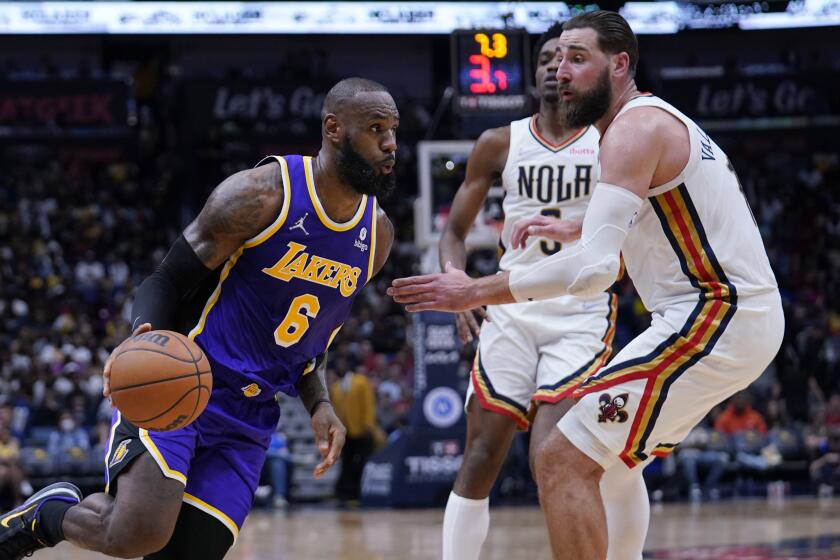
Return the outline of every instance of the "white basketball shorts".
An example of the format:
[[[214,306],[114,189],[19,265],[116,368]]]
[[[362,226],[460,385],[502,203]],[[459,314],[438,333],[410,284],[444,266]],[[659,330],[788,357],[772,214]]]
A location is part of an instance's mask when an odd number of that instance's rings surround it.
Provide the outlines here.
[[[617,309],[617,295],[605,292],[597,297],[582,300],[569,296],[547,300],[488,307],[489,322],[485,321],[481,327],[478,348],[471,373],[471,381],[466,401],[475,393],[482,408],[511,417],[521,430],[527,429],[539,402],[555,403],[569,396],[587,378],[606,364],[611,352]]]
[[[644,462],[651,456],[666,456],[714,406],[746,387],[765,371],[780,347],[784,331],[784,318],[779,293],[774,292],[742,298],[735,303],[715,299],[671,306],[662,314],[653,314],[651,326],[621,350],[607,366],[584,382],[573,395],[581,400],[558,422],[558,427],[573,444],[606,469],[619,460],[632,468]]]

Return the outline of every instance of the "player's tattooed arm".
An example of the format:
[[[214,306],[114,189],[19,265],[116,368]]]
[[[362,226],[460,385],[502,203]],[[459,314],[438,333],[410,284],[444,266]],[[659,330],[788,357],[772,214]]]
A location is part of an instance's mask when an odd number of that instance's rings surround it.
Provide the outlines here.
[[[184,236],[199,258],[210,269],[214,269],[223,263],[247,240],[253,237],[273,222],[282,206],[284,194],[280,164],[270,163],[256,168],[238,172],[226,179],[214,189],[197,218],[184,230]]]
[[[372,277],[380,272],[386,262],[391,250],[395,236],[393,224],[383,210],[378,209],[377,222],[376,254],[374,255],[373,272]]]

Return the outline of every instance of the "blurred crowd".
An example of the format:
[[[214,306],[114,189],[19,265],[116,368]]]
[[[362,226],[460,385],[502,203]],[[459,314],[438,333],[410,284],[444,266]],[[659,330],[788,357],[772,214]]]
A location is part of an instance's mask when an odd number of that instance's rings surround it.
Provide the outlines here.
[[[30,494],[33,482],[71,472],[99,481],[112,407],[101,396],[101,369],[110,351],[128,335],[127,321],[133,290],[162,257],[204,196],[184,199],[183,189],[205,192],[214,184],[179,185],[175,178],[177,166],[171,147],[178,142],[161,100],[152,95],[138,109],[131,149],[100,148],[73,152],[37,144],[0,146],[0,311],[0,510]],[[784,298],[787,326],[783,347],[773,365],[747,392],[718,407],[669,459],[651,468],[652,491],[701,499],[743,490],[744,480],[799,480],[806,490],[828,494],[840,486],[840,155],[836,150],[769,150],[747,153],[734,144],[726,147],[732,157],[769,250]],[[433,107],[415,107],[416,126],[408,125],[400,147],[399,193],[382,204],[397,227],[397,239],[386,267],[363,292],[331,349],[328,373],[335,401],[356,390],[370,403],[369,410],[352,419],[351,436],[377,446],[405,424],[411,404],[413,363],[411,321],[384,292],[391,279],[417,272],[420,251],[414,246],[412,198],[417,191],[414,146]],[[620,305],[616,345],[620,347],[647,326],[648,318],[628,279],[619,285]],[[222,142],[210,152],[218,173],[213,182],[260,159],[234,142]],[[466,377],[471,357],[467,348],[461,370]]]

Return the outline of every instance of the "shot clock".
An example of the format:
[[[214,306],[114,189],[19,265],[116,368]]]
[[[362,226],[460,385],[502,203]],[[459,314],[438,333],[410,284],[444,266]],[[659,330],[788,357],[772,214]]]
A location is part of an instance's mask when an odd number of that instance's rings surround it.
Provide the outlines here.
[[[454,110],[459,113],[520,112],[527,107],[527,88],[529,81],[528,33],[525,29],[465,30],[453,31],[451,37],[453,104]]]

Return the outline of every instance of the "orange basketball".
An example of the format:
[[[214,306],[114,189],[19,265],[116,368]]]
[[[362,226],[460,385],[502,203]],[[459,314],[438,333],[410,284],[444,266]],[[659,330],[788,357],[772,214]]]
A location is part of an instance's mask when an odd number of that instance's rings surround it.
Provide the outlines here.
[[[206,406],[212,392],[212,376],[208,360],[199,346],[182,334],[165,330],[155,330],[129,338],[115,350],[111,368],[111,389],[113,402],[124,418],[136,426],[153,431],[168,431],[185,427],[197,418]]]

